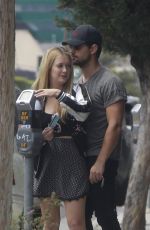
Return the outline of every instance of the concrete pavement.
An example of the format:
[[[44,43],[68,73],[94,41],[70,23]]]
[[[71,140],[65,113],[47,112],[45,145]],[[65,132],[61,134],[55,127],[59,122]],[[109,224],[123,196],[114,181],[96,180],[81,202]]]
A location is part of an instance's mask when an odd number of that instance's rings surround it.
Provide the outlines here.
[[[67,222],[65,216],[63,207],[61,207],[61,219],[60,230],[69,230],[67,226]],[[146,230],[150,230],[150,208],[147,207],[146,212]],[[123,217],[124,207],[117,207],[118,218],[120,225],[121,225]],[[92,219],[94,230],[101,230],[101,227],[98,226],[95,216],[94,218],[94,215]]]

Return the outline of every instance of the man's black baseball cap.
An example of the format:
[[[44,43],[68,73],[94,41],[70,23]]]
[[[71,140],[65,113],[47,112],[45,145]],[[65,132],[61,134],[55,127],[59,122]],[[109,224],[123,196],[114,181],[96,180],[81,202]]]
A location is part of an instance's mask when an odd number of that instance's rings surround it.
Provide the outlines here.
[[[96,28],[91,25],[80,25],[72,32],[71,37],[69,40],[65,41],[62,42],[62,45],[69,45],[74,47],[79,46],[83,44],[91,45],[92,44],[96,44],[100,46],[101,46],[102,41],[102,37],[100,33]]]

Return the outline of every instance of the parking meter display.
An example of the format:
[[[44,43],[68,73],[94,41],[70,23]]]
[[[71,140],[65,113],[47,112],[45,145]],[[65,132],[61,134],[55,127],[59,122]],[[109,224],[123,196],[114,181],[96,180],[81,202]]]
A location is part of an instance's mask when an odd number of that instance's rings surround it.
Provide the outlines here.
[[[29,103],[30,102],[32,97],[33,97],[34,91],[32,90],[26,90],[22,91],[22,92],[18,98],[17,101],[23,101],[27,103]]]
[[[34,90],[24,90],[24,92],[23,90],[17,99],[16,103],[17,109],[21,111],[22,110],[33,110],[33,108],[35,105],[36,98],[35,98],[34,94]]]

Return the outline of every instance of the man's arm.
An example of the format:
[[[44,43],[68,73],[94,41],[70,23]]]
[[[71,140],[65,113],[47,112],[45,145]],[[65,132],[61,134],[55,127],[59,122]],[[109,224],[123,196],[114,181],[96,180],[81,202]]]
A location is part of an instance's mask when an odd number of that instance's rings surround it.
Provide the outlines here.
[[[91,183],[95,183],[101,180],[103,176],[103,173],[105,168],[105,164],[107,160],[108,159],[115,148],[117,144],[120,137],[120,133],[121,131],[123,118],[124,114],[124,110],[125,102],[123,101],[119,101],[111,105],[106,108],[106,113],[108,124],[104,138],[103,144],[100,152],[95,163],[91,168],[90,173],[90,179]]]
[[[64,92],[58,89],[40,89],[36,91],[35,92],[35,96],[38,97],[45,97],[43,96],[55,97],[59,102],[61,107],[65,108],[67,111],[69,113],[77,119],[75,120],[81,121],[85,121],[89,114],[91,107],[91,101],[87,91],[85,87],[77,85],[74,89],[75,91],[75,96],[72,95]]]

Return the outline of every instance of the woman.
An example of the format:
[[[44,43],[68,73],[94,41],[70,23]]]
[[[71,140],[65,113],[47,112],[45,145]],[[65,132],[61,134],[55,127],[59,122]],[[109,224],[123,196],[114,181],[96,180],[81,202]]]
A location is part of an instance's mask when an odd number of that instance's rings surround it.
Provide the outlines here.
[[[64,201],[65,210],[68,224],[70,230],[85,230],[85,204],[88,187],[88,176],[85,163],[83,158],[79,153],[79,151],[72,137],[81,124],[77,121],[82,121],[87,117],[89,110],[89,104],[87,100],[83,100],[83,96],[80,87],[78,89],[78,96],[80,93],[81,103],[74,98],[70,98],[68,95],[72,93],[73,69],[71,56],[65,48],[61,47],[56,47],[47,51],[46,55],[43,58],[40,68],[39,75],[33,86],[33,88],[37,97],[44,97],[44,108],[42,117],[43,137],[46,141],[38,158],[35,163],[34,190],[34,196],[39,197],[43,220],[44,220],[44,230],[59,230],[60,211],[59,206],[54,205],[53,194],[55,194],[59,199]],[[52,118],[55,113],[59,114],[60,120],[58,124],[54,130],[48,126]],[[58,99],[60,96],[66,97],[71,107],[68,105],[66,108],[65,102],[61,107]],[[70,112],[73,115],[69,115]]]

